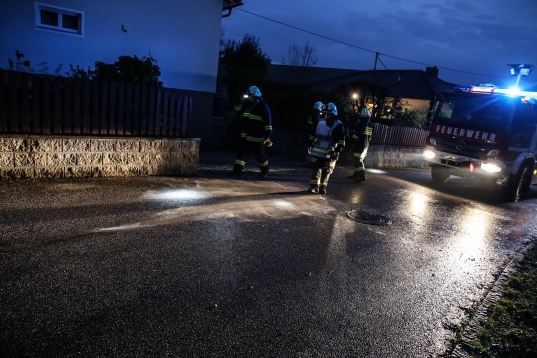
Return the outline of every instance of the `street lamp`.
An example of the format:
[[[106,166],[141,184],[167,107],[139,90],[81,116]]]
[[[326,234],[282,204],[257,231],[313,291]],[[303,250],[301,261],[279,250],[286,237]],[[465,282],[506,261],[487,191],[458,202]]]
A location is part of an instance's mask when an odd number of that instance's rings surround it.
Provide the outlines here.
[[[535,66],[528,64],[508,64],[511,68],[510,72],[512,76],[517,76],[517,81],[515,87],[518,88],[519,81],[521,76],[527,76],[532,72],[531,68]]]
[[[357,116],[358,105],[357,101],[358,97],[358,94],[357,93],[353,93],[351,97],[352,97],[351,104],[352,110],[355,117]]]

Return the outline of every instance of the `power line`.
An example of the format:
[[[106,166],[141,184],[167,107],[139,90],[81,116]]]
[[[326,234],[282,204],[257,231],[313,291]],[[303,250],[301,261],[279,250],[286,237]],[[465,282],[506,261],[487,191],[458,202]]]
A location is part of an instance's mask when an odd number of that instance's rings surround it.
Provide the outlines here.
[[[234,9],[260,18],[303,32],[319,37],[338,43],[355,48],[368,52],[399,60],[431,67],[435,65],[428,64],[399,57],[381,53],[355,45],[339,40],[329,37],[307,30],[291,25],[282,22],[260,15],[256,14],[238,7]],[[499,78],[503,79],[507,77],[496,76],[465,71],[448,68],[445,67],[435,66],[439,69],[462,73],[467,74],[490,77]]]

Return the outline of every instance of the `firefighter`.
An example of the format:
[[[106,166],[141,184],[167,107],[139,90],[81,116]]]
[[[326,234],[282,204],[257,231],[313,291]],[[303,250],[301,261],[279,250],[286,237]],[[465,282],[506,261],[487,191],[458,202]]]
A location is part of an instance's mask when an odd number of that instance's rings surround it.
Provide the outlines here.
[[[268,159],[266,153],[266,147],[272,145],[270,139],[272,131],[272,119],[269,106],[264,101],[259,88],[255,86],[248,87],[247,93],[241,104],[234,107],[238,115],[241,119],[241,134],[240,147],[237,154],[233,171],[228,175],[239,177],[243,171],[246,161],[251,153],[253,152],[258,162],[259,167],[261,171],[259,177],[266,178],[269,170]]]
[[[348,177],[358,182],[366,181],[364,161],[367,154],[367,152],[372,133],[372,127],[370,127],[370,117],[371,115],[369,109],[363,108],[360,113],[359,118],[352,125],[353,132],[350,140],[354,143],[353,155],[355,159],[355,170],[353,174]]]
[[[315,102],[313,107],[308,117],[308,124],[310,132],[314,131],[316,129],[317,125],[323,114],[322,112],[323,104],[323,103],[319,101],[320,102]],[[307,153],[305,160],[301,165],[301,166],[311,168],[311,155]]]
[[[330,175],[333,171],[340,153],[345,145],[345,131],[342,122],[336,119],[337,109],[333,103],[329,103],[323,107],[323,113],[327,116],[323,119],[320,119],[315,129],[311,133],[309,139],[309,145],[306,151],[311,154],[312,174],[308,192],[314,194],[318,193],[322,194],[326,194],[326,189]]]
[[[315,129],[322,115],[323,102],[316,102],[313,107],[308,118],[308,126],[309,124],[311,130]]]

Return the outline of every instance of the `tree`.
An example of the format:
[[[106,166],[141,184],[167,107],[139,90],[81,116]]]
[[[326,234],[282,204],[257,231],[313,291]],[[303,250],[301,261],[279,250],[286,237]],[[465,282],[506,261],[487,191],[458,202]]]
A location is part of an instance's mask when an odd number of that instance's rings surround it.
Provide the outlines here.
[[[363,81],[354,81],[340,86],[335,90],[335,94],[339,103],[343,113],[348,116],[353,116],[357,117],[362,109],[368,107],[370,110],[372,118],[377,119],[381,117],[384,108],[389,97],[389,90],[381,86],[371,82]]]
[[[315,78],[316,70],[314,67],[319,59],[316,54],[317,48],[307,42],[304,46],[294,45],[288,47],[287,57],[282,59],[283,64],[288,65],[285,69],[287,80],[287,82],[304,83],[308,83],[313,78]]]
[[[303,46],[301,47],[295,44],[288,47],[287,57],[282,60],[283,63],[287,65],[293,66],[314,67],[319,59],[316,54],[317,50],[316,46],[313,45],[308,42]]]
[[[262,51],[259,39],[246,33],[241,41],[233,40],[226,40],[220,54],[220,75],[222,79],[222,84],[227,87],[228,97],[233,103],[238,101],[249,86],[258,85],[266,80],[270,59],[267,54]]]
[[[336,100],[339,105],[338,109],[342,117],[358,117],[362,109],[366,107],[370,109],[372,121],[383,124],[423,128],[423,121],[420,117],[418,110],[414,109],[405,101],[399,96],[392,96],[389,89],[371,82],[363,81],[356,81],[339,86],[334,92]]]

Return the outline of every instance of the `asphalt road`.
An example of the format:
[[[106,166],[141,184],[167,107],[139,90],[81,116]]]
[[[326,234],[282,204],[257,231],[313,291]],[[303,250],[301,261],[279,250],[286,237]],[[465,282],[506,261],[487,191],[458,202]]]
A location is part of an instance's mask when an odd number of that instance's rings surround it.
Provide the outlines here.
[[[328,185],[328,196],[307,194],[310,171],[288,161],[274,168],[267,180],[258,179],[255,171],[247,171],[240,179],[226,177],[230,167],[219,163],[202,164],[196,178],[157,177],[0,182],[0,356],[79,357],[431,357],[446,353],[457,329],[465,327],[470,311],[477,307],[516,252],[529,243],[535,235],[536,190],[529,200],[509,204],[499,200],[499,190],[473,180],[453,179],[441,187],[431,184],[429,170],[369,170],[367,182],[358,184],[346,178],[352,171],[350,167],[338,166]],[[345,213],[353,209],[391,219],[390,225],[371,225],[350,220]]]

